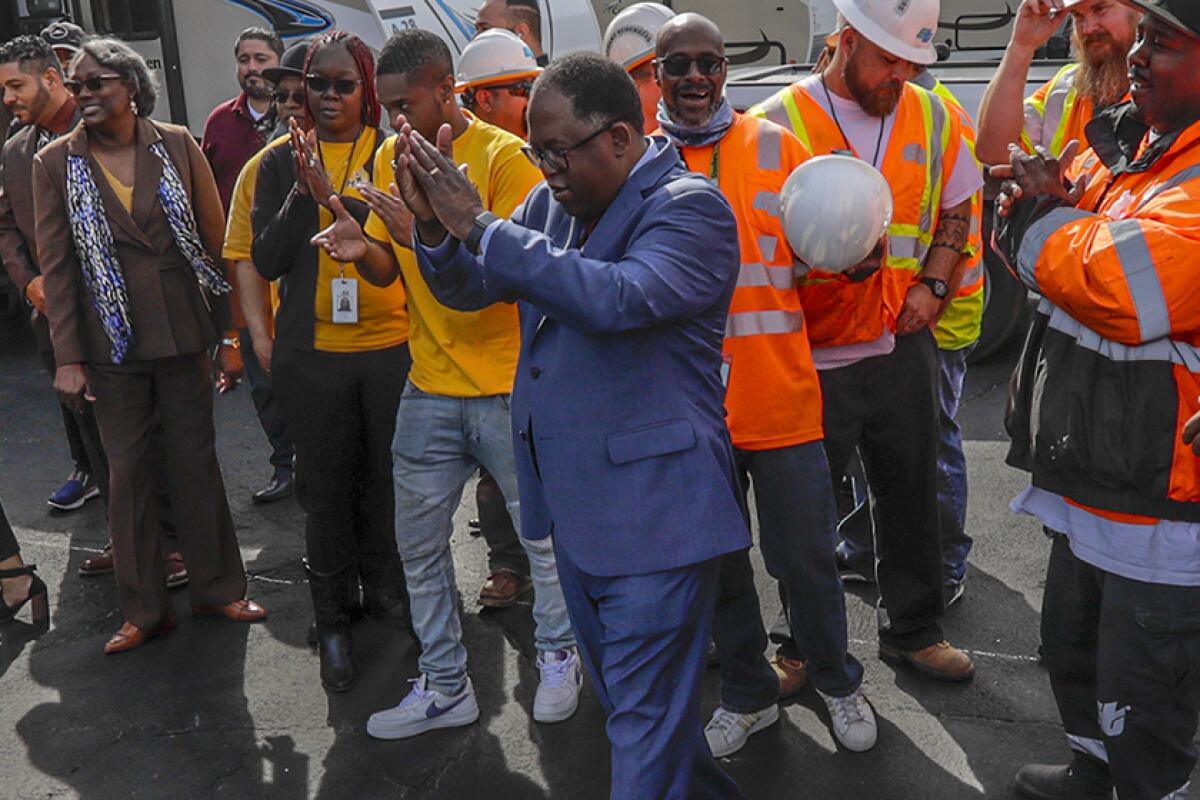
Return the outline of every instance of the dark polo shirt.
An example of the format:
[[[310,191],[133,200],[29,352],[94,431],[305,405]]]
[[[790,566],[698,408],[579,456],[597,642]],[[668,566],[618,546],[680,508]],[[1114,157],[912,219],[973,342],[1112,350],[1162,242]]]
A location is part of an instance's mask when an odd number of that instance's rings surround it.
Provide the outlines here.
[[[217,106],[211,113],[206,122],[201,143],[201,148],[213,170],[223,208],[227,215],[237,178],[246,162],[266,144],[267,138],[274,126],[274,115],[270,110],[265,117],[256,122],[250,112],[247,95],[243,92],[236,97]]]

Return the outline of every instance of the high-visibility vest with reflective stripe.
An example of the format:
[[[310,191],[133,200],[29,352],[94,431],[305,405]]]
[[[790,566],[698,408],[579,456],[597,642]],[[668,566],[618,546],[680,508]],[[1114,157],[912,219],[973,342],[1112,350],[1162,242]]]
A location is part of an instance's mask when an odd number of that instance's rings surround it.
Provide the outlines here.
[[[1200,283],[1196,267],[1200,244],[1200,123],[1192,123],[1147,169],[1113,173],[1093,151],[1076,160],[1068,174],[1072,179],[1087,178],[1087,187],[1077,205],[1059,207],[1033,222],[1024,233],[1014,267],[1024,283],[1044,296],[1037,312],[1048,332],[1030,361],[1025,383],[1036,386],[1037,407],[1018,406],[1014,413],[1034,451],[1034,481],[1089,507],[1159,518],[1200,522],[1200,459],[1179,437],[1185,422],[1200,410]]]
[[[879,340],[886,330],[893,331],[907,292],[919,279],[936,227],[944,185],[958,152],[961,135],[950,136],[954,125],[939,97],[913,84],[905,84],[880,170],[893,190],[894,212],[888,231],[888,251],[884,267],[864,280],[854,281],[845,276],[812,268],[801,282],[800,292],[813,347],[824,348]],[[751,109],[749,113],[790,128],[815,156],[846,148],[842,133],[828,112],[798,82]]]
[[[972,197],[970,210],[971,220],[966,252],[968,261],[954,298],[937,324],[934,332],[939,348],[946,350],[959,350],[977,341],[981,334],[985,286],[982,232],[983,195],[981,190]],[[963,136],[972,155],[975,151],[976,133],[973,121],[957,99],[940,80],[931,90],[942,99],[946,107],[958,120],[962,128]]]
[[[1074,139],[1080,141],[1080,153],[1089,147],[1084,129],[1093,116],[1094,106],[1089,98],[1080,96],[1073,82],[1079,68],[1078,64],[1069,64],[1024,101],[1025,126],[1021,136],[1021,145],[1028,153],[1033,153],[1035,145],[1045,147],[1051,154],[1057,156],[1065,145]]]
[[[728,366],[726,406],[728,424],[735,447],[752,450],[776,449],[818,440],[823,436],[820,386],[804,322],[791,253],[777,208],[779,192],[791,171],[811,156],[796,138],[774,124],[738,113],[731,128],[716,146],[679,148],[689,169],[711,177],[715,170],[719,187],[731,206],[737,220],[742,264],[727,319],[724,353]]]

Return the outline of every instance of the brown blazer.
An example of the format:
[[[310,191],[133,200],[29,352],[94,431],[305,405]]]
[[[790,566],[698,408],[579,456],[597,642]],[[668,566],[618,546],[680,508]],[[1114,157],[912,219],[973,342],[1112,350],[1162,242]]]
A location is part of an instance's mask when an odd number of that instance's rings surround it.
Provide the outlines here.
[[[162,140],[189,196],[201,240],[218,269],[222,269],[223,212],[211,168],[187,128],[138,119],[136,135],[136,167],[132,214],[127,213],[89,152],[86,126],[82,125],[40,151],[34,159],[36,250],[44,278],[44,290],[56,362],[59,366],[77,363],[111,364],[110,344],[94,308],[78,262],[67,208],[66,168],[68,155],[87,157],[103,203],[129,297],[133,341],[125,362],[150,360],[197,352],[210,348],[230,323],[228,295],[214,297],[201,290],[191,266],[179,250],[156,194],[163,165],[149,147]]]

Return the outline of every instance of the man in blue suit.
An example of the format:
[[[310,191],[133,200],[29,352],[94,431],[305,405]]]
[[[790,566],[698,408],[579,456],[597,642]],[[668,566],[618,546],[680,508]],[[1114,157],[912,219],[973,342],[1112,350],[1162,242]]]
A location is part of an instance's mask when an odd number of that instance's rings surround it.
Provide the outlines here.
[[[475,190],[449,158],[449,130],[441,130],[436,147],[413,131],[402,137],[397,157],[399,190],[416,218],[416,250],[427,281],[443,303],[464,311],[499,302],[519,302],[523,343],[511,401],[524,537],[553,536],[561,583],[584,659],[608,716],[613,798],[721,798],[738,796],[737,787],[714,762],[703,737],[698,703],[716,593],[720,556],[750,546],[724,416],[721,354],[725,320],[739,267],[736,224],[726,200],[707,180],[687,172],[666,140],[644,138],[638,92],[623,69],[595,54],[574,54],[552,64],[537,81],[529,104],[530,157],[546,177],[509,222],[487,214]],[[318,238],[337,259],[356,255],[354,226],[338,222]]]

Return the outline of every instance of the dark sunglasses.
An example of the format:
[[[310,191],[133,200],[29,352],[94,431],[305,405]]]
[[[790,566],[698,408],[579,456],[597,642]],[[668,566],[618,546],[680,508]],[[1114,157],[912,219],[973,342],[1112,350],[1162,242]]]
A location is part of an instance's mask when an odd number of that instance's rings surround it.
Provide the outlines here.
[[[529,97],[533,85],[530,81],[507,84],[503,84],[487,85],[478,87],[477,91],[482,90],[492,91],[507,90],[512,96],[525,98]]]
[[[72,79],[64,80],[63,83],[70,93],[74,95],[79,95],[83,88],[87,88],[90,92],[97,92],[101,90],[105,81],[119,80],[123,80],[123,76],[112,74],[105,74],[103,75],[94,75],[82,81]]]
[[[602,134],[614,127],[617,123],[613,120],[580,141],[566,148],[542,148],[535,145],[527,145],[521,148],[528,159],[535,167],[544,172],[559,173],[569,170],[568,154],[584,146]]]
[[[319,94],[324,94],[332,87],[336,94],[344,96],[353,94],[357,87],[364,82],[360,79],[330,79],[314,74],[305,75],[306,86],[309,90]]]
[[[275,103],[284,103],[290,101],[294,104],[299,105],[303,105],[305,100],[304,92],[300,90],[289,92],[282,90],[278,90],[271,96]]]
[[[719,73],[726,66],[727,58],[721,57],[704,55],[695,58],[682,54],[676,54],[657,62],[668,77],[677,78],[686,77],[691,71],[692,63],[696,64],[701,75],[713,76]]]

